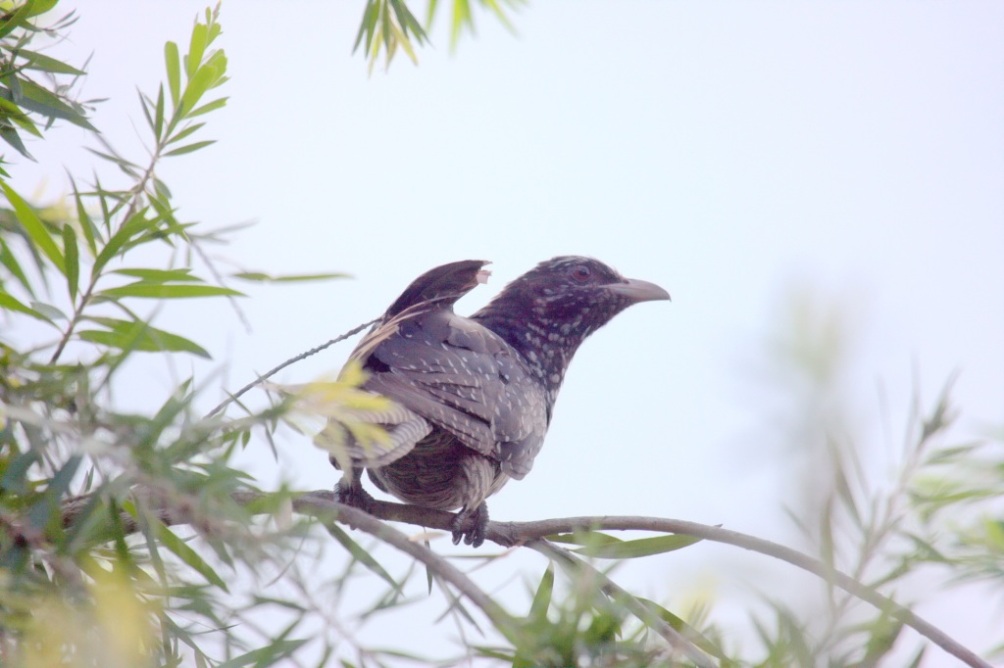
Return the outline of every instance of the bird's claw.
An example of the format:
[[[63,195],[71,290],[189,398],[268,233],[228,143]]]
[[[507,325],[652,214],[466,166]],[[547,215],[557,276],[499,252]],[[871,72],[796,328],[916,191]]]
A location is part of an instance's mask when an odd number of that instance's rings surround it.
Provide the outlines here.
[[[452,539],[454,545],[458,545],[462,538],[466,545],[470,545],[476,548],[483,544],[486,537],[489,518],[487,504],[484,502],[472,509],[465,507],[456,515],[452,523]]]
[[[371,514],[375,499],[362,487],[359,475],[353,475],[351,482],[347,481],[348,476],[344,476],[335,486],[335,492],[338,502],[364,511]]]

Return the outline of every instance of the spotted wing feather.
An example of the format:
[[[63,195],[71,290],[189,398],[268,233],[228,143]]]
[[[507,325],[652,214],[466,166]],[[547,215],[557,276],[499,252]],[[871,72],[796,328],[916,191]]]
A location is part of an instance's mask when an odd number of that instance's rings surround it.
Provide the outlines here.
[[[503,339],[478,324],[444,309],[400,322],[397,334],[384,339],[370,351],[366,366],[374,371],[363,387],[392,399],[458,439],[463,445],[500,462],[503,473],[520,480],[525,476],[542,444],[548,421],[547,404],[543,388],[531,379],[525,364]]]

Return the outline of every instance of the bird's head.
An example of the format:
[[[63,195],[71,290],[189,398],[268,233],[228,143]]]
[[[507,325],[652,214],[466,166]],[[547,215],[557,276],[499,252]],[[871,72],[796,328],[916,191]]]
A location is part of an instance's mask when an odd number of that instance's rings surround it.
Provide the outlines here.
[[[534,320],[560,333],[584,337],[611,320],[615,315],[631,305],[644,301],[670,299],[669,293],[651,282],[625,278],[609,266],[595,259],[577,256],[560,256],[543,262],[507,286],[497,299],[505,300],[510,292],[519,293],[519,299],[531,307]]]
[[[577,256],[559,256],[543,262],[510,283],[483,309],[474,316],[476,320],[500,334],[535,365],[539,364],[549,384],[559,384],[572,355],[584,339],[630,305],[645,301],[670,299],[669,294],[662,288],[650,282],[625,278],[613,269],[598,260]]]

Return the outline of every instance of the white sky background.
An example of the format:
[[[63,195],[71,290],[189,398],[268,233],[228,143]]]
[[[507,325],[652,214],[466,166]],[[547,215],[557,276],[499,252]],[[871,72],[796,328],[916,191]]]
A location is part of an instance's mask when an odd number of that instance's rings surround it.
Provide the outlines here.
[[[387,73],[349,55],[364,2],[227,2],[222,10],[223,39],[230,63],[229,104],[202,132],[220,143],[193,156],[170,159],[160,173],[181,206],[181,217],[214,227],[252,220],[258,223],[220,254],[243,267],[278,273],[346,271],[356,280],[287,287],[253,287],[243,306],[254,330],[246,332],[221,302],[170,306],[157,322],[211,346],[215,364],[178,368],[182,376],[225,366],[227,389],[380,313],[413,277],[442,262],[474,257],[493,260],[494,277],[457,308],[472,312],[512,277],[557,254],[587,254],[669,289],[674,301],[634,306],[583,346],[567,378],[546,447],[528,479],[511,484],[490,503],[493,518],[512,520],[595,514],[645,514],[714,523],[791,543],[797,539],[781,505],[795,502],[790,455],[779,438],[764,346],[793,290],[808,292],[823,313],[839,305],[857,339],[847,385],[853,414],[874,447],[898,448],[915,384],[929,406],[952,371],[961,370],[953,395],[963,410],[958,440],[1003,423],[1004,395],[1004,5],[992,2],[773,3],[537,2],[514,15],[515,37],[479,11],[477,40],[465,37],[451,56],[443,18],[415,68],[401,53]],[[79,3],[80,20],[56,55],[93,53],[83,97],[111,98],[97,110],[96,123],[122,151],[135,151],[144,124],[134,91],[152,91],[163,77],[162,46],[170,38],[185,44],[200,2],[115,2]],[[623,571],[623,584],[671,605],[703,578],[728,590],[734,550],[700,546]],[[45,195],[65,193],[61,165],[85,179],[95,161],[78,147],[84,134],[71,128],[56,131],[57,142],[29,144],[40,164],[12,166],[21,190],[31,194],[46,175]],[[978,598],[957,606],[931,605],[923,613],[978,650],[986,650],[997,602]],[[336,478],[319,451],[293,437],[286,439],[280,474],[304,488],[330,487]],[[138,374],[119,399],[138,408],[161,401],[175,381],[159,367]],[[285,371],[280,380],[298,382],[338,369],[352,346],[345,344]],[[266,485],[275,466],[263,445],[248,452],[249,465]],[[429,638],[426,617],[412,618],[412,639]],[[543,562],[530,557],[525,571],[538,578]],[[888,452],[879,452],[873,463],[881,480]],[[764,559],[742,558],[755,571]]]

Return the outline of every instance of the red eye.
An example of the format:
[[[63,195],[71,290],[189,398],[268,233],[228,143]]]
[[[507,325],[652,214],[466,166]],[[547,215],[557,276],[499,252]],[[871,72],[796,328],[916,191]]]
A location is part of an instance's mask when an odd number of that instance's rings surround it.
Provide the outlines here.
[[[582,265],[578,265],[572,269],[571,274],[574,279],[579,282],[585,282],[591,276],[591,272],[588,266]]]

